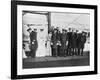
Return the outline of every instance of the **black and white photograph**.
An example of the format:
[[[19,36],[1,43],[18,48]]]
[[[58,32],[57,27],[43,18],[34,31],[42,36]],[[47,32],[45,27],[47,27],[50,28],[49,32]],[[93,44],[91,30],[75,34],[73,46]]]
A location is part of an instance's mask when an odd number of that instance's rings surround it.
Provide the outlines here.
[[[90,62],[89,60],[90,54],[90,14],[88,13],[82,13],[64,12],[50,12],[32,11],[22,11],[22,30],[23,42],[22,46],[23,48],[23,67],[24,69],[33,68],[53,67],[76,66],[88,66]]]
[[[12,15],[13,13],[12,22],[12,78],[16,78],[15,75],[17,75],[17,78],[32,78],[45,77],[62,76],[79,75],[96,74],[97,72],[97,41],[96,43],[97,36],[96,38],[97,32],[96,34],[97,28],[97,6],[89,5],[68,4],[55,3],[31,2],[18,1],[16,2],[12,2]]]

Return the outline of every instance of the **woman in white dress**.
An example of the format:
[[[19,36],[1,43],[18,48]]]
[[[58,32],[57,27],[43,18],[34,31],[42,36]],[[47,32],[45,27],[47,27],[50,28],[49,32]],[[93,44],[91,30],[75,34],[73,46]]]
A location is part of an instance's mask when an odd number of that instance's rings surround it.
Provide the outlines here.
[[[37,35],[38,47],[36,54],[36,57],[45,57],[46,55],[46,46],[45,45],[46,41],[46,37],[44,32],[42,31],[45,29],[40,29],[40,31],[38,31]]]
[[[23,53],[22,56],[23,58],[27,58],[27,57],[25,53],[25,44],[23,44],[22,53]]]
[[[51,48],[51,39],[52,33],[50,31],[47,37],[47,44],[46,48],[47,48],[46,52],[46,56],[52,56],[51,53],[52,53]]]

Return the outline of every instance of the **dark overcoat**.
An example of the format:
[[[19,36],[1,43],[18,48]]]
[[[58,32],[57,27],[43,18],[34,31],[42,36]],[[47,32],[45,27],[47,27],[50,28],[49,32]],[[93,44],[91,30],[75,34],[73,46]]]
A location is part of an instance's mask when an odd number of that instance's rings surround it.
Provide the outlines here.
[[[58,47],[57,42],[58,44],[58,37],[57,33],[53,33],[51,39],[52,44],[53,42],[52,48],[53,48],[57,49]]]
[[[37,39],[37,32],[32,31],[30,34],[30,49],[32,50],[36,50],[38,46]]]
[[[86,36],[81,34],[78,34],[78,37],[77,42],[78,48],[84,48],[84,45],[86,41]]]
[[[61,44],[61,48],[64,49],[66,49],[67,45],[66,47],[66,43],[68,40],[68,35],[66,33],[62,33],[60,37]]]
[[[67,33],[68,37],[68,48],[71,48],[72,46],[72,32],[69,32]]]
[[[77,46],[77,38],[78,38],[76,33],[73,33],[71,37],[71,46],[74,48],[78,47]]]

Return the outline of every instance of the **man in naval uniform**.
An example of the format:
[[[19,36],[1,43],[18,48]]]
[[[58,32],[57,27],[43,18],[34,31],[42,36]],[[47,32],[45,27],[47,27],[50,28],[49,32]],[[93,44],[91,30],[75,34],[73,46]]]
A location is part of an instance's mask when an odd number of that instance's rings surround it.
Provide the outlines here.
[[[52,55],[53,57],[57,57],[58,55],[58,42],[57,33],[57,29],[54,29],[54,31],[51,37],[51,41],[52,49]]]
[[[83,31],[81,35],[80,42],[80,55],[83,56],[83,53],[84,45],[86,42],[86,33]]]
[[[71,28],[69,28],[69,32],[67,33],[68,35],[68,55],[71,56],[72,55],[71,51],[72,47],[72,32]]]
[[[71,41],[72,45],[72,55],[76,55],[76,51],[77,43],[77,33],[73,31],[75,30],[72,30],[72,39],[71,37],[72,43]]]
[[[35,28],[33,32],[31,28],[30,27],[27,31],[31,34],[29,35],[30,39],[30,51],[31,49],[30,54],[33,59],[36,55],[36,51],[38,47],[37,38],[37,31],[36,33],[37,28],[36,30]]]
[[[67,38],[66,33],[64,29],[62,29],[61,40],[61,56],[65,57],[66,55],[66,48],[67,46],[66,45],[68,37]]]
[[[59,27],[55,28],[57,29],[57,36],[58,42],[58,46],[57,53],[58,51],[58,56],[60,56],[61,52],[60,48],[61,49],[60,41],[61,43],[60,38],[61,34],[59,30]]]

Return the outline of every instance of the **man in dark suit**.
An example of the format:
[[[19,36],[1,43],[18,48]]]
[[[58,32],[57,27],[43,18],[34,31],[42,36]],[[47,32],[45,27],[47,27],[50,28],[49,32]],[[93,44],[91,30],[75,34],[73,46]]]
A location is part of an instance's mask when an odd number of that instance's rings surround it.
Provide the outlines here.
[[[67,33],[68,35],[68,54],[69,56],[73,54],[71,54],[72,44],[72,38],[71,40],[72,36],[72,32],[71,28],[69,28],[69,32]]]
[[[58,45],[58,49],[57,50],[58,54],[57,54],[59,57],[61,52],[60,47],[61,49],[60,42],[61,42],[60,39],[61,34],[59,30],[59,27],[55,28],[57,29],[57,33]]]
[[[64,29],[62,29],[61,40],[61,56],[64,56],[65,58],[66,54],[66,49],[67,45],[66,47],[67,39],[68,39],[66,33]]]
[[[83,54],[84,45],[86,41],[86,37],[85,32],[80,33],[82,34],[78,34],[78,54],[82,56]]]
[[[80,47],[81,43],[81,37],[82,33],[78,33],[77,36],[78,34],[77,41],[77,47],[78,51],[77,55],[80,56],[80,51],[81,45]]]
[[[65,53],[67,57],[68,55],[68,41],[69,37],[68,39],[68,34],[67,30],[65,30],[66,38],[66,48]]]
[[[81,54],[79,55],[83,56],[83,53],[84,45],[86,42],[86,35],[84,34],[86,34],[83,30],[81,37]]]
[[[29,38],[30,36],[30,50],[31,50],[30,54],[32,58],[34,58],[36,54],[37,47],[38,47],[37,38],[37,34],[36,30],[38,29],[34,29],[34,31],[30,30],[32,29],[30,28],[27,30],[30,34]]]
[[[76,53],[77,41],[77,34],[78,33],[74,32],[74,30],[72,30],[72,38],[71,36],[72,43],[71,41],[72,45],[72,55],[76,55],[77,51]]]
[[[75,49],[75,55],[78,55],[78,42],[79,44],[78,39],[78,31],[77,29],[75,33],[76,35],[76,39],[75,40],[76,44]]]
[[[58,55],[58,42],[57,33],[57,29],[54,29],[54,31],[51,38],[52,48],[52,55],[53,57],[57,57]]]

